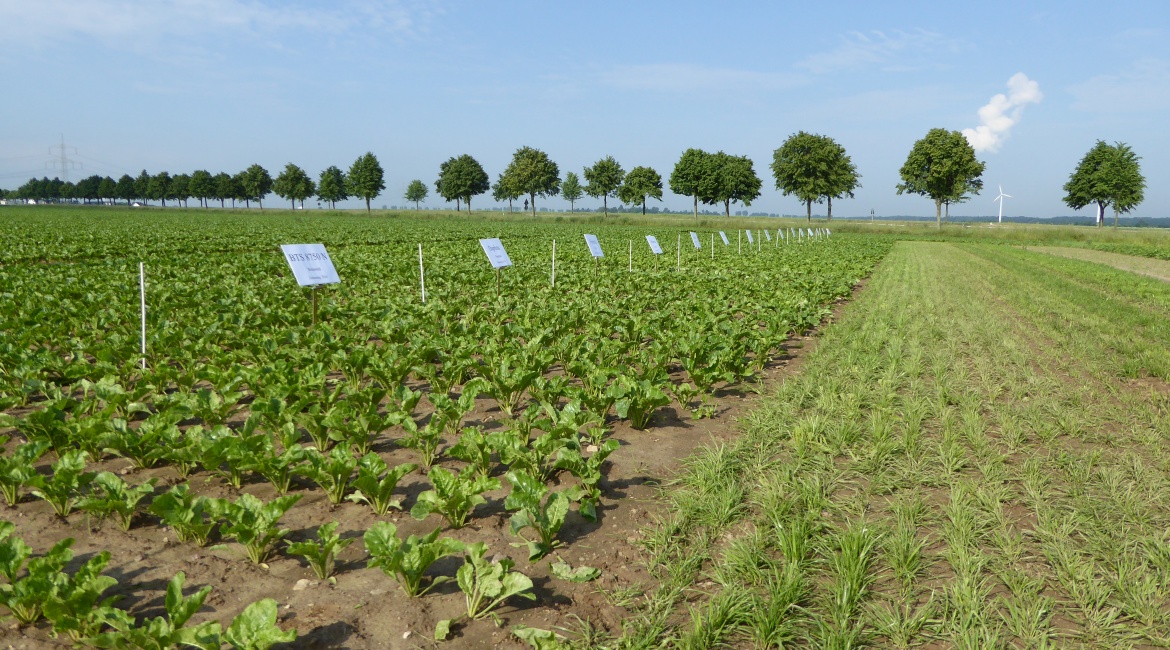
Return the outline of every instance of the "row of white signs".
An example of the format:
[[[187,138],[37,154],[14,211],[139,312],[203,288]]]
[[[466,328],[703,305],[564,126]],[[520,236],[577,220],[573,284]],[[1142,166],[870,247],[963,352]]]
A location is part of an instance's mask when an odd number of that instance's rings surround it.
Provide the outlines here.
[[[284,255],[299,285],[306,286],[340,283],[340,278],[323,244],[293,244],[280,246]],[[499,238],[479,239],[481,246],[493,268],[497,269],[510,266],[512,262]],[[790,229],[786,237],[782,228],[777,233],[778,238],[827,236],[832,234],[829,229]],[[591,255],[595,258],[604,257],[600,243],[596,235],[586,233],[584,237]],[[647,242],[652,252],[656,255],[664,254],[662,248],[654,235],[646,235]],[[690,237],[695,249],[701,249],[701,244],[697,233],[691,230]],[[729,245],[729,239],[724,231],[718,231],[724,245]],[[745,231],[749,243],[754,243],[753,230]],[[768,241],[772,241],[771,233],[767,230],[762,230]]]

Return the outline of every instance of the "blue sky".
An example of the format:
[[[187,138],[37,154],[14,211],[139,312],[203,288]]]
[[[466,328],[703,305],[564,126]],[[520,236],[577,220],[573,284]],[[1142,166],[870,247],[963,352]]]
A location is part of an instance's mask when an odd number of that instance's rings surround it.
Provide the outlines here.
[[[71,175],[205,170],[236,172],[257,161],[274,172],[293,161],[314,175],[332,163],[344,168],[369,149],[386,169],[387,191],[375,204],[400,205],[407,182],[417,177],[432,185],[441,161],[467,152],[477,158],[494,180],[520,145],[544,149],[566,173],[613,154],[626,169],[647,164],[667,176],[683,149],[695,147],[751,156],[766,189],[750,210],[802,214],[802,205],[776,191],[769,167],[773,150],[798,129],[830,135],[847,148],[863,177],[857,199],[835,202],[836,215],[934,215],[929,199],[894,195],[898,169],[914,141],[931,128],[974,129],[981,124],[979,111],[1020,72],[1030,81],[1017,104],[1001,109],[997,142],[978,154],[987,164],[984,191],[955,214],[994,215],[998,183],[1011,195],[1006,213],[1045,217],[1068,214],[1061,187],[1081,156],[1099,139],[1128,142],[1141,157],[1149,188],[1135,216],[1170,217],[1170,61],[1170,5],[1163,2],[919,2],[719,3],[679,2],[538,2],[175,0],[0,0],[0,72],[5,96],[0,109],[0,187],[13,188],[31,176],[49,175],[47,149],[63,135],[84,167]],[[666,192],[663,205],[685,210],[690,200]],[[473,201],[473,208],[493,204],[486,195]]]

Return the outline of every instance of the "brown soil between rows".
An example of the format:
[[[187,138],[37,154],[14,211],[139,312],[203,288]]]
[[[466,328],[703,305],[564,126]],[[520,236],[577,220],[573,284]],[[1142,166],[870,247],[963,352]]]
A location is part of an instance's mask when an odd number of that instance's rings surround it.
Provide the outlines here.
[[[453,648],[526,647],[509,632],[516,625],[571,631],[576,617],[616,634],[628,611],[608,601],[606,590],[641,586],[649,589],[653,581],[641,559],[639,536],[662,509],[657,494],[697,447],[734,438],[741,417],[755,407],[758,397],[798,369],[817,340],[815,332],[789,339],[784,354],[765,367],[757,386],[736,386],[714,392],[715,417],[696,421],[675,402],[657,412],[648,430],[638,431],[611,417],[612,436],[622,444],[603,467],[602,498],[598,522],[589,522],[572,510],[559,536],[564,545],[548,558],[532,564],[508,526],[511,513],[503,509],[507,488],[485,494],[488,502],[476,509],[468,526],[451,531],[436,514],[418,522],[408,514],[419,493],[430,487],[422,471],[406,476],[399,485],[404,511],[392,511],[384,518],[398,526],[400,535],[425,534],[442,524],[443,535],[467,542],[486,542],[490,555],[507,554],[534,583],[535,601],[511,599],[499,611],[500,627],[489,620],[460,623],[446,642],[432,641],[436,622],[465,612],[464,597],[453,580],[416,599],[408,598],[394,579],[376,568],[367,568],[362,533],[380,519],[367,505],[348,502],[332,507],[322,490],[304,478],[295,479],[290,493],[303,497],[281,520],[289,541],[314,539],[317,526],[336,519],[341,536],[355,541],[338,555],[335,584],[318,581],[304,560],[285,554],[283,541],[264,566],[251,564],[238,544],[213,536],[207,547],[180,541],[152,515],[139,514],[131,531],[123,532],[114,521],[90,522],[85,513],[73,512],[66,521],[55,516],[48,503],[26,495],[16,508],[0,507],[0,519],[16,523],[16,533],[39,555],[67,536],[75,539],[73,568],[94,554],[107,549],[112,557],[105,573],[119,581],[106,595],[119,594],[118,605],[142,620],[166,614],[162,603],[167,583],[178,571],[186,572],[186,594],[208,584],[214,589],[192,623],[215,619],[225,625],[249,603],[269,597],[279,602],[279,626],[299,631],[293,648]],[[70,646],[67,638],[52,639],[47,622],[21,629],[10,619],[0,622],[0,647],[24,650]],[[92,471],[110,470],[134,484],[156,477],[156,495],[183,481],[172,466],[136,471],[127,459],[113,458],[89,465]],[[552,577],[549,567],[552,558],[600,569],[603,576],[593,583],[575,584]],[[192,492],[235,500],[239,493],[203,470],[189,476]],[[504,416],[490,398],[483,397],[464,423],[490,430],[500,426]],[[415,453],[384,436],[374,448],[390,466],[418,460]],[[251,477],[240,490],[269,501],[277,494],[262,477]],[[463,559],[451,556],[434,564],[428,574],[453,576]],[[456,469],[464,463],[445,459],[438,464]],[[838,299],[831,321],[845,305]],[[51,454],[39,463],[47,473]],[[572,477],[562,476],[558,485],[570,485]]]

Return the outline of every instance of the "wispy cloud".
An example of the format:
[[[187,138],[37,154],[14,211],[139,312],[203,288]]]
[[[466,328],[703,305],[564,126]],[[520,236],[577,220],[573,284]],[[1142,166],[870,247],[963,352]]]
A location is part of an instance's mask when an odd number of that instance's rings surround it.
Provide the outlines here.
[[[908,31],[897,30],[891,31],[850,32],[841,36],[842,44],[831,50],[813,54],[795,64],[798,69],[803,69],[815,74],[821,74],[843,70],[871,67],[879,67],[893,71],[910,70],[929,65],[937,65],[932,59],[940,50],[953,50],[956,46],[954,42],[940,34],[922,29]]]
[[[1072,86],[1068,89],[1075,98],[1072,108],[1088,112],[1113,113],[1134,113],[1170,110],[1170,61],[1155,59],[1144,59],[1117,73],[1092,77],[1084,82]]]
[[[799,75],[687,64],[641,64],[637,65],[618,65],[601,72],[599,79],[601,83],[621,90],[646,91],[669,93],[711,93],[716,94],[788,89],[802,85],[805,81]]]
[[[1008,93],[995,94],[988,103],[979,109],[980,126],[964,129],[963,133],[976,152],[997,152],[1010,134],[1011,128],[1021,120],[1026,104],[1038,103],[1044,98],[1038,84],[1021,72],[1014,75],[1007,81]]]
[[[335,0],[321,5],[267,0],[59,0],[0,0],[0,24],[4,25],[5,36],[1,44],[28,46],[46,45],[77,37],[88,37],[111,46],[132,49],[141,44],[196,40],[211,32],[256,35],[292,30],[338,35],[356,29],[379,30],[397,38],[410,38],[427,31],[430,18],[440,10],[432,3],[412,0]]]

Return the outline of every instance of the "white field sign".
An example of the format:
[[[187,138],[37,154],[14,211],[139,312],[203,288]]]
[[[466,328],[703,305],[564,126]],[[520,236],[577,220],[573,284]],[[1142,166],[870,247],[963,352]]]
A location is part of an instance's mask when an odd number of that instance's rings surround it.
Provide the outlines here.
[[[499,238],[491,238],[487,239],[480,239],[479,242],[493,268],[497,269],[511,266],[512,262]]]
[[[763,232],[768,242],[771,242],[772,240],[769,229],[768,231],[766,228]]]
[[[749,244],[755,244],[752,231],[750,229],[745,231]]]
[[[729,246],[729,241],[724,231],[719,231],[719,234],[725,246]]]
[[[594,258],[602,258],[604,255],[601,247],[596,235],[590,234],[585,234],[584,237],[590,252]]]
[[[690,236],[695,249],[701,249],[701,246],[699,238],[696,232],[690,231]]]
[[[652,251],[655,255],[661,255],[663,252],[658,241],[655,236],[651,235],[646,235],[646,239],[649,246]]]
[[[323,244],[294,244],[281,246],[282,251],[297,281],[300,286],[313,286],[340,283],[340,279],[328,254]]]

